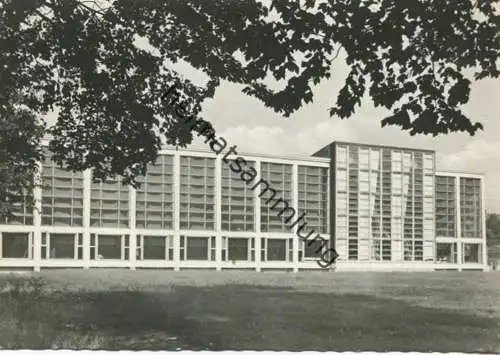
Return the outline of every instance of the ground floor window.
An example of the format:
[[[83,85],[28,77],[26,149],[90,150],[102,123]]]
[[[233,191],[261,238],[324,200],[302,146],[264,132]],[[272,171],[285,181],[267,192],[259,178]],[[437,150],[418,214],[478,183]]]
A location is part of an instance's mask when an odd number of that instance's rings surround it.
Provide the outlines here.
[[[391,261],[391,240],[378,239],[374,239],[373,241],[372,248],[372,256],[373,260],[384,261]]]
[[[436,261],[439,263],[451,263],[456,264],[458,260],[457,257],[457,243],[437,243],[436,248]]]
[[[41,248],[42,259],[83,259],[83,233],[46,233],[42,233]]]
[[[0,257],[5,258],[15,258],[32,259],[33,255],[33,234],[30,232],[0,232],[1,244],[2,248],[1,249]]]
[[[95,260],[129,260],[129,235],[94,234],[93,232],[90,239],[90,259]]]
[[[215,236],[206,237],[204,236],[180,236],[180,260],[202,260],[215,261]]]
[[[358,240],[356,239],[349,239],[348,242],[348,260],[358,260]]]
[[[261,241],[261,261],[286,261],[291,262],[293,259],[293,239],[291,238],[284,239],[272,238],[263,238]]]
[[[482,260],[481,255],[481,244],[465,243],[463,245],[463,262],[466,263],[481,263]]]
[[[423,261],[424,259],[424,245],[423,240],[413,240],[407,239],[405,240],[404,241],[404,250],[403,254],[405,262],[406,261]],[[429,259],[432,260],[432,258]]]
[[[234,262],[239,261],[255,261],[255,239],[252,237],[222,237],[222,260]]]
[[[173,236],[146,235],[137,235],[137,260],[173,260]]]
[[[303,246],[303,257],[306,259],[316,259],[321,258],[322,253],[328,248],[328,240],[324,239],[323,240],[319,238],[303,241],[299,241]],[[302,256],[299,251],[299,260],[302,260]],[[300,251],[300,246],[299,249]]]

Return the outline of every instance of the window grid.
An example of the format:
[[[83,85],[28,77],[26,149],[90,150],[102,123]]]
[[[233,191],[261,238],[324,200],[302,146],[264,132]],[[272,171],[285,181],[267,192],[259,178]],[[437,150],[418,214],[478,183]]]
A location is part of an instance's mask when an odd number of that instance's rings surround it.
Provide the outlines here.
[[[436,176],[436,198],[435,196],[436,204],[436,236],[441,237],[450,237],[455,238],[457,237],[456,230],[456,200],[455,177],[441,176]]]
[[[278,204],[273,210],[272,207],[274,202],[281,198],[288,203],[291,208],[292,204],[292,165],[284,164],[267,163],[263,162],[261,165],[261,176],[269,185],[269,190],[265,191],[265,184],[261,184],[261,198],[261,232],[288,232],[289,230],[288,226],[285,222],[289,214],[283,214],[282,216],[278,216],[278,212],[282,209],[283,203]],[[271,196],[270,189],[273,189],[277,192],[273,199],[267,202]]]
[[[342,163],[335,162],[336,170],[336,222],[335,226],[336,238],[339,247],[344,248],[348,260],[420,260],[433,258],[433,249],[428,245],[424,248],[424,229],[426,239],[433,238],[434,230],[433,222],[434,194],[433,178],[434,170],[434,155],[430,153],[373,147],[368,148],[352,145],[339,145],[336,149],[336,157],[342,157]]]
[[[136,226],[139,228],[164,229],[173,229],[173,160],[173,156],[163,155],[158,158],[156,166],[149,166],[146,176],[137,180],[141,183],[141,187],[137,189],[136,200]]]
[[[305,219],[307,222],[309,229],[313,229],[320,233],[328,233],[327,227],[328,185],[328,169],[319,167],[298,166],[298,202],[299,216],[302,211],[306,213]]]
[[[42,187],[42,225],[67,226],[83,226],[83,173],[67,171],[57,166],[54,162],[50,160],[50,156],[46,156],[43,166]]]
[[[195,157],[182,157],[180,167],[181,167],[180,178],[180,229],[201,230],[214,230],[215,225],[214,220],[215,192],[215,159],[211,158]]]
[[[481,211],[482,207],[481,198],[481,180],[477,178],[466,178],[460,177],[460,218],[462,238],[482,238],[482,224]]]
[[[111,179],[107,181],[98,183],[92,182],[91,187],[90,227],[129,227],[129,187],[122,184],[120,179]]]
[[[253,195],[255,193],[251,189],[251,185],[247,185],[239,176],[233,172],[227,164],[223,164],[221,171],[222,178],[221,185],[221,229],[224,231],[255,231],[254,214],[255,203]],[[247,166],[254,167],[254,162],[247,162]]]

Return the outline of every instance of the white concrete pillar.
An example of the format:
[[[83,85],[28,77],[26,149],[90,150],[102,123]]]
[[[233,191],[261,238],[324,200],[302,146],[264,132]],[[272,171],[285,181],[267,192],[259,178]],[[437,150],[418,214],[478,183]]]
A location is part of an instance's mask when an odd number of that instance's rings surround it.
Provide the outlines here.
[[[90,263],[90,212],[91,190],[91,186],[92,172],[90,169],[83,171],[83,267],[88,270]]]
[[[256,231],[255,238],[255,257],[256,271],[259,272],[261,271],[261,203],[259,195],[260,193],[260,187],[257,187],[254,191],[253,189],[254,195],[255,206],[254,213],[255,233]],[[261,176],[261,159],[256,159],[255,165],[255,169],[257,173],[257,177],[253,180],[256,182],[260,180]]]
[[[480,205],[481,211],[481,229],[482,233],[481,237],[482,261],[483,265],[488,265],[487,240],[486,242],[486,220],[485,197],[485,180],[483,175],[480,179],[481,197],[481,201]]]
[[[174,271],[180,271],[180,154],[177,150],[174,155],[173,160],[173,189],[174,193],[173,200],[174,205],[173,208],[174,232],[173,239],[173,251]]]
[[[41,265],[41,240],[42,236],[41,229],[42,203],[42,181],[43,168],[41,162],[37,162],[37,171],[34,177],[34,186],[33,195],[34,199],[33,220],[34,229],[33,236],[33,255],[32,255],[34,266],[34,271],[40,271]]]
[[[216,269],[220,272],[222,265],[222,246],[221,223],[221,210],[222,188],[222,174],[221,157],[217,156],[215,160],[215,204],[214,208],[215,218],[214,217],[215,226],[216,246],[215,253]]]
[[[130,269],[135,271],[137,263],[137,244],[136,221],[136,189],[129,185],[129,227],[130,231],[129,238],[129,253]]]
[[[461,270],[460,265],[464,264],[463,263],[463,246],[462,242],[461,221],[461,214],[460,207],[461,203],[460,198],[460,176],[455,176],[455,193],[456,223],[456,230],[457,236],[456,234],[457,246],[457,263],[459,266],[459,270]]]
[[[292,254],[293,272],[298,272],[299,268],[299,247],[300,247],[299,243],[303,243],[303,241],[299,241],[299,239],[296,234],[298,226],[294,225],[291,231],[292,235],[292,245],[293,249],[292,250]],[[296,162],[292,167],[292,206],[294,210],[299,216],[298,201],[299,196],[298,189],[298,165]]]

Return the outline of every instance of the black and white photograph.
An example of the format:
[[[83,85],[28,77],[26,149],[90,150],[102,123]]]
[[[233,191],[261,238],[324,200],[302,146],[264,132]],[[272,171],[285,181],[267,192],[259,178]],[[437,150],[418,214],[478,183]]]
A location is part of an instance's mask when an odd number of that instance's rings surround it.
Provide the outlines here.
[[[500,354],[500,0],[0,0],[0,353],[12,350],[204,351],[370,352]]]

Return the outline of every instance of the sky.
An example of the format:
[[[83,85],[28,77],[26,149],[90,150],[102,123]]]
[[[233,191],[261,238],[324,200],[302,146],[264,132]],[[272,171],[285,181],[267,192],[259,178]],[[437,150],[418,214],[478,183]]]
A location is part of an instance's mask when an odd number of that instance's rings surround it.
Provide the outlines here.
[[[204,103],[202,114],[204,118],[212,123],[219,137],[225,137],[229,146],[236,145],[239,153],[259,153],[272,155],[309,156],[324,146],[335,140],[372,144],[380,144],[416,148],[431,149],[436,151],[436,167],[438,171],[457,171],[484,174],[485,178],[486,206],[487,212],[500,212],[500,80],[486,79],[472,84],[469,103],[463,106],[464,111],[468,117],[483,124],[485,129],[473,136],[460,132],[435,137],[422,135],[413,136],[397,127],[381,127],[381,120],[388,115],[389,111],[383,108],[375,108],[368,96],[364,99],[361,106],[351,118],[343,120],[329,116],[328,110],[334,103],[347,75],[347,67],[340,56],[334,64],[332,79],[320,83],[314,90],[314,100],[286,119],[267,107],[258,100],[241,93],[242,86],[225,82],[217,89],[214,99]],[[175,65],[179,71],[196,83],[202,84],[205,80],[204,74],[197,71],[186,64]],[[190,148],[208,148],[200,138]]]

